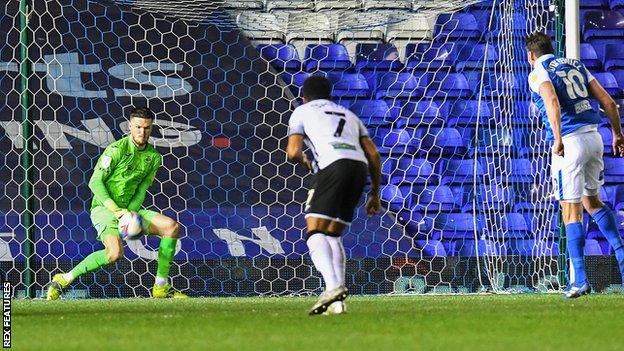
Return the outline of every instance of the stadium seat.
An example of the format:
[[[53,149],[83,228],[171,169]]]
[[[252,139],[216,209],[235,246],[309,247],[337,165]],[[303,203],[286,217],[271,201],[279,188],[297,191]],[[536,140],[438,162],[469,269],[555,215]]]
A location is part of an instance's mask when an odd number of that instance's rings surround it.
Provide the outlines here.
[[[490,256],[496,256],[507,255],[508,250],[505,244],[503,243],[496,242],[492,240],[480,240],[476,241],[476,245],[474,239],[465,239],[463,240],[456,240],[454,247],[458,256],[463,257]]]
[[[398,162],[397,167],[391,174],[390,179],[390,184],[396,184],[407,183],[419,185],[437,185],[439,182],[439,176],[435,174],[433,165],[425,159],[414,159],[408,155],[401,157]]]
[[[437,103],[431,100],[423,100],[416,102],[405,102],[400,109],[400,117],[395,121],[399,127],[409,126],[414,127],[421,127],[424,125],[434,127],[443,127],[446,121],[444,117],[440,113]]]
[[[305,72],[301,72],[293,73],[284,72],[280,75],[286,84],[291,90],[295,97],[301,96],[301,89],[305,80],[311,75]]]
[[[444,71],[451,68],[456,59],[453,51],[454,43],[449,43],[439,44],[425,43],[415,44],[413,43],[406,46],[406,68],[409,70],[424,70],[429,71],[441,69]]]
[[[440,171],[442,176],[441,180],[441,184],[445,185],[473,183],[476,174],[476,178],[477,182],[480,182],[484,173],[483,168],[479,162],[472,159],[462,160],[453,159],[442,163],[441,169]]]
[[[605,70],[618,69],[624,69],[624,47],[620,44],[606,44],[604,47],[604,66]]]
[[[271,41],[269,42],[279,41],[284,42],[286,29],[287,17],[281,16],[279,17],[275,14],[256,11],[243,11],[238,14],[236,20],[239,27],[245,32],[246,36],[253,40]]]
[[[599,256],[603,255],[603,252],[601,247],[598,241],[594,239],[586,239],[585,242],[584,252],[585,256]]]
[[[583,64],[591,71],[597,71],[601,70],[602,66],[602,62],[598,58],[597,54],[593,46],[589,43],[580,43],[580,57]]]
[[[414,154],[417,152],[420,142],[413,134],[413,132],[403,129],[377,128],[373,134],[369,127],[369,132],[375,144],[379,146],[379,152],[383,155],[387,154],[390,155],[402,155],[406,153],[410,154]]]
[[[443,115],[448,115],[448,127],[461,126],[466,126],[473,127],[479,124],[486,124],[491,120],[492,116],[489,104],[485,101],[481,101],[480,104],[478,100],[448,100],[440,105],[440,113]]]
[[[442,14],[438,15],[434,28],[434,39],[443,41],[457,39],[470,39],[477,40],[483,36],[483,29],[479,27],[475,18],[472,14],[464,13],[454,13],[452,14]]]
[[[624,210],[624,185],[617,185],[614,190],[613,199],[613,209],[616,211],[620,211]],[[624,221],[622,221],[622,225],[624,226]]]
[[[542,240],[526,239],[509,239],[509,253],[513,255],[524,256],[530,256],[535,257],[546,256],[555,257],[559,255],[558,245],[551,239]]]
[[[287,44],[261,44],[257,46],[257,48],[263,58],[264,58],[276,69],[280,71],[283,70],[290,70],[299,71],[301,68],[301,63],[296,49],[294,46]]]
[[[431,83],[427,88],[425,95],[430,98],[446,100],[448,98],[461,98],[468,99],[472,94],[471,89],[465,77],[462,73],[453,73],[447,74],[443,73],[438,77],[434,77]]]
[[[357,115],[363,122],[366,126],[373,125],[383,125],[395,120],[397,116],[393,109],[390,109],[385,101],[381,100],[360,100],[350,104],[349,109]]]
[[[345,97],[350,98],[365,98],[370,96],[370,92],[368,84],[365,78],[361,74],[353,73],[355,74],[339,72],[330,72],[327,77],[332,83],[332,97],[339,98]]]
[[[429,85],[429,75],[427,74],[413,75],[409,73],[399,73],[389,72],[387,73],[381,73],[377,75],[378,82],[376,94],[375,95],[376,99],[381,99],[385,98],[390,99],[397,99],[395,98],[406,99],[423,97],[425,88]]]
[[[472,214],[464,213],[438,213],[433,220],[432,227],[432,232],[434,238],[451,239],[473,239],[475,234],[475,230],[481,231],[482,219],[478,218],[476,221]],[[424,219],[427,223],[430,218],[426,217]]]
[[[613,154],[612,153],[612,133],[610,128],[606,127],[601,127],[597,130],[601,136],[604,150],[604,154],[608,156]]]
[[[609,6],[611,10],[620,10],[620,11],[624,9],[624,0],[610,0],[609,2]]]
[[[414,244],[416,253],[419,257],[443,257],[447,256],[447,252],[444,246],[441,241],[435,240],[414,240]]]
[[[535,180],[536,172],[534,172],[530,159],[493,158],[488,160],[484,159],[480,160],[482,165],[488,170],[487,174],[494,175],[491,180],[498,184],[507,183],[533,183]]]
[[[559,215],[556,209],[544,211],[537,210],[539,211],[530,210],[522,212],[528,227],[528,229],[534,238],[540,240],[544,240],[548,238],[559,238]]]
[[[409,11],[412,7],[412,1],[408,0],[363,0],[363,8],[365,11],[372,10],[381,10],[379,9],[388,10],[404,10]]]
[[[595,73],[594,76],[601,84],[608,94],[614,97],[620,97],[622,89],[619,87],[618,83],[613,74],[608,72],[602,73]]]
[[[480,212],[492,210],[500,212],[507,212],[511,211],[515,197],[514,189],[510,187],[500,187],[493,185],[478,185],[477,192],[474,203],[471,201],[465,202],[461,209],[462,212],[471,213],[474,211]],[[468,189],[472,192],[472,188]]]
[[[613,69],[609,72],[614,76],[619,88],[622,90],[624,90],[624,69]],[[624,96],[624,94],[621,93],[621,96]]]
[[[473,93],[478,97],[482,90],[483,96],[497,98],[504,93],[510,93],[516,97],[525,97],[528,93],[528,84],[525,76],[524,79],[518,74],[485,72],[482,78],[482,72],[476,71],[465,71],[464,74],[468,80],[469,86],[473,87]]]
[[[346,70],[351,67],[351,63],[348,52],[344,46],[340,44],[313,44],[307,46],[305,50],[305,58],[304,67],[306,71],[327,70]]]
[[[604,0],[583,0],[579,1],[579,7],[582,9],[590,9],[601,10],[604,8],[608,7],[608,1]]]
[[[410,186],[399,186],[391,184],[388,184],[382,187],[380,194],[381,201],[387,206],[390,211],[397,212],[404,210],[409,209],[409,202],[412,195],[411,193]]]
[[[440,212],[450,212],[456,209],[455,197],[449,187],[443,186],[432,186],[422,187],[416,186],[412,188],[412,199],[410,204],[412,211],[433,213]],[[430,185],[433,183],[428,183],[426,184]]]
[[[356,45],[356,70],[374,70],[378,71],[397,70],[401,69],[403,66],[399,59],[399,53],[396,47],[391,44],[383,43],[362,43]]]
[[[469,151],[473,154],[477,152],[484,155],[488,154],[507,155],[511,155],[514,147],[514,138],[512,129],[508,128],[480,128],[478,134],[479,135],[473,135],[469,138],[474,146],[476,142],[477,151],[472,147]],[[471,135],[471,133],[463,133],[464,137]]]
[[[347,10],[356,11],[362,9],[362,0],[333,0],[331,1],[314,1],[315,11],[324,11]]]
[[[472,47],[464,47],[460,50],[454,65],[457,71],[470,70],[483,70],[481,69],[489,70],[494,68],[494,64],[499,60],[497,49],[493,45],[483,44],[478,44]]]
[[[409,15],[406,19],[404,15],[394,16],[395,14],[391,13],[389,17],[388,23],[386,28],[385,39],[387,42],[391,42],[398,46],[397,43],[401,42],[405,42],[405,44],[412,43],[419,41],[430,40],[432,35],[432,31],[426,15],[414,13]]]
[[[590,11],[585,14],[582,23],[583,40],[588,41],[594,39],[608,38],[621,39],[624,35],[624,15],[616,11]]]
[[[604,160],[604,175],[605,183],[616,184],[620,184],[624,183],[624,159],[620,158],[612,158],[606,157]]]
[[[467,146],[464,141],[458,130],[454,128],[419,128],[417,130],[416,137],[421,139],[421,147],[417,153],[423,157],[428,157],[434,155],[450,155],[457,156],[465,154],[468,150]]]
[[[266,0],[266,11],[285,10],[314,10],[314,2],[303,0]]]
[[[258,0],[225,0],[221,6],[223,9],[230,10],[249,10],[258,11],[263,9],[264,5],[264,1]]]

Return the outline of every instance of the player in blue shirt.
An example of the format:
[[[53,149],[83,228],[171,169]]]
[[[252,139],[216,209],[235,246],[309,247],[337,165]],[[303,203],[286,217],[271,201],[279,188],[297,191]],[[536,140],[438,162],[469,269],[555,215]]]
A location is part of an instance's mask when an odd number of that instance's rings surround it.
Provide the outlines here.
[[[526,43],[529,63],[534,67],[528,78],[533,100],[539,110],[548,132],[548,139],[553,142],[551,169],[556,198],[560,201],[567,237],[567,248],[570,261],[570,286],[564,295],[569,298],[575,298],[587,294],[591,291],[585,272],[584,259],[585,234],[582,222],[583,207],[594,219],[614,250],[624,282],[624,245],[619,234],[615,218],[611,210],[603,204],[599,198],[599,190],[603,183],[603,144],[601,136],[597,131],[601,119],[599,114],[591,106],[589,101],[590,95],[599,101],[611,124],[613,135],[613,155],[624,156],[624,140],[617,105],[600,84],[579,60],[556,57],[549,37],[542,33],[535,33],[527,36]]]

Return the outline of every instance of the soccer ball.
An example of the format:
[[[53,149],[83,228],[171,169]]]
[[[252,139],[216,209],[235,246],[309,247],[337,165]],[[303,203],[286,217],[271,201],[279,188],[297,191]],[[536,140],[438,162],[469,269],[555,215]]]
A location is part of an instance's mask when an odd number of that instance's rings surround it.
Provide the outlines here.
[[[122,216],[119,220],[118,227],[121,238],[125,240],[134,240],[138,239],[141,235],[143,231],[142,222],[142,218],[138,213],[134,212],[128,212]]]

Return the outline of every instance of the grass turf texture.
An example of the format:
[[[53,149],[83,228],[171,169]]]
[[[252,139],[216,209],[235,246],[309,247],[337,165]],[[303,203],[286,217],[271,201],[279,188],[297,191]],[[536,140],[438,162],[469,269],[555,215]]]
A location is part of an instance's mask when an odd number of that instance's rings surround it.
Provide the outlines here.
[[[123,299],[97,300],[64,300],[52,302],[40,300],[14,300],[12,307],[12,347],[17,350],[354,350],[362,351],[389,350],[621,350],[624,346],[622,331],[624,324],[624,295],[592,295],[574,300],[563,300],[560,295],[537,295],[424,296],[394,296],[350,297],[348,303],[349,313],[345,315],[308,317],[307,310],[316,301],[312,298],[206,298],[181,300]]]

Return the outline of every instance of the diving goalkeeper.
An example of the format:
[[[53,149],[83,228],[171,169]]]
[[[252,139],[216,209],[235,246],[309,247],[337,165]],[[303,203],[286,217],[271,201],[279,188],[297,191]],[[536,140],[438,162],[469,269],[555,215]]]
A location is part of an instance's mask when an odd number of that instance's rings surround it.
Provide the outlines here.
[[[97,232],[98,240],[103,242],[105,249],[93,252],[69,272],[54,275],[47,289],[47,300],[56,300],[71,283],[80,276],[115,262],[123,257],[123,242],[118,231],[118,220],[129,211],[137,212],[142,218],[144,234],[158,235],[160,239],[156,279],[152,292],[153,298],[185,298],[189,296],[173,289],[168,280],[170,268],[175,252],[180,226],[176,221],[166,216],[142,207],[148,189],[154,180],[156,173],[162,162],[162,155],[148,142],[151,132],[155,114],[146,107],[137,107],[131,111],[129,121],[130,135],[123,138],[109,145],[99,159],[88,185],[93,193],[90,218]]]

